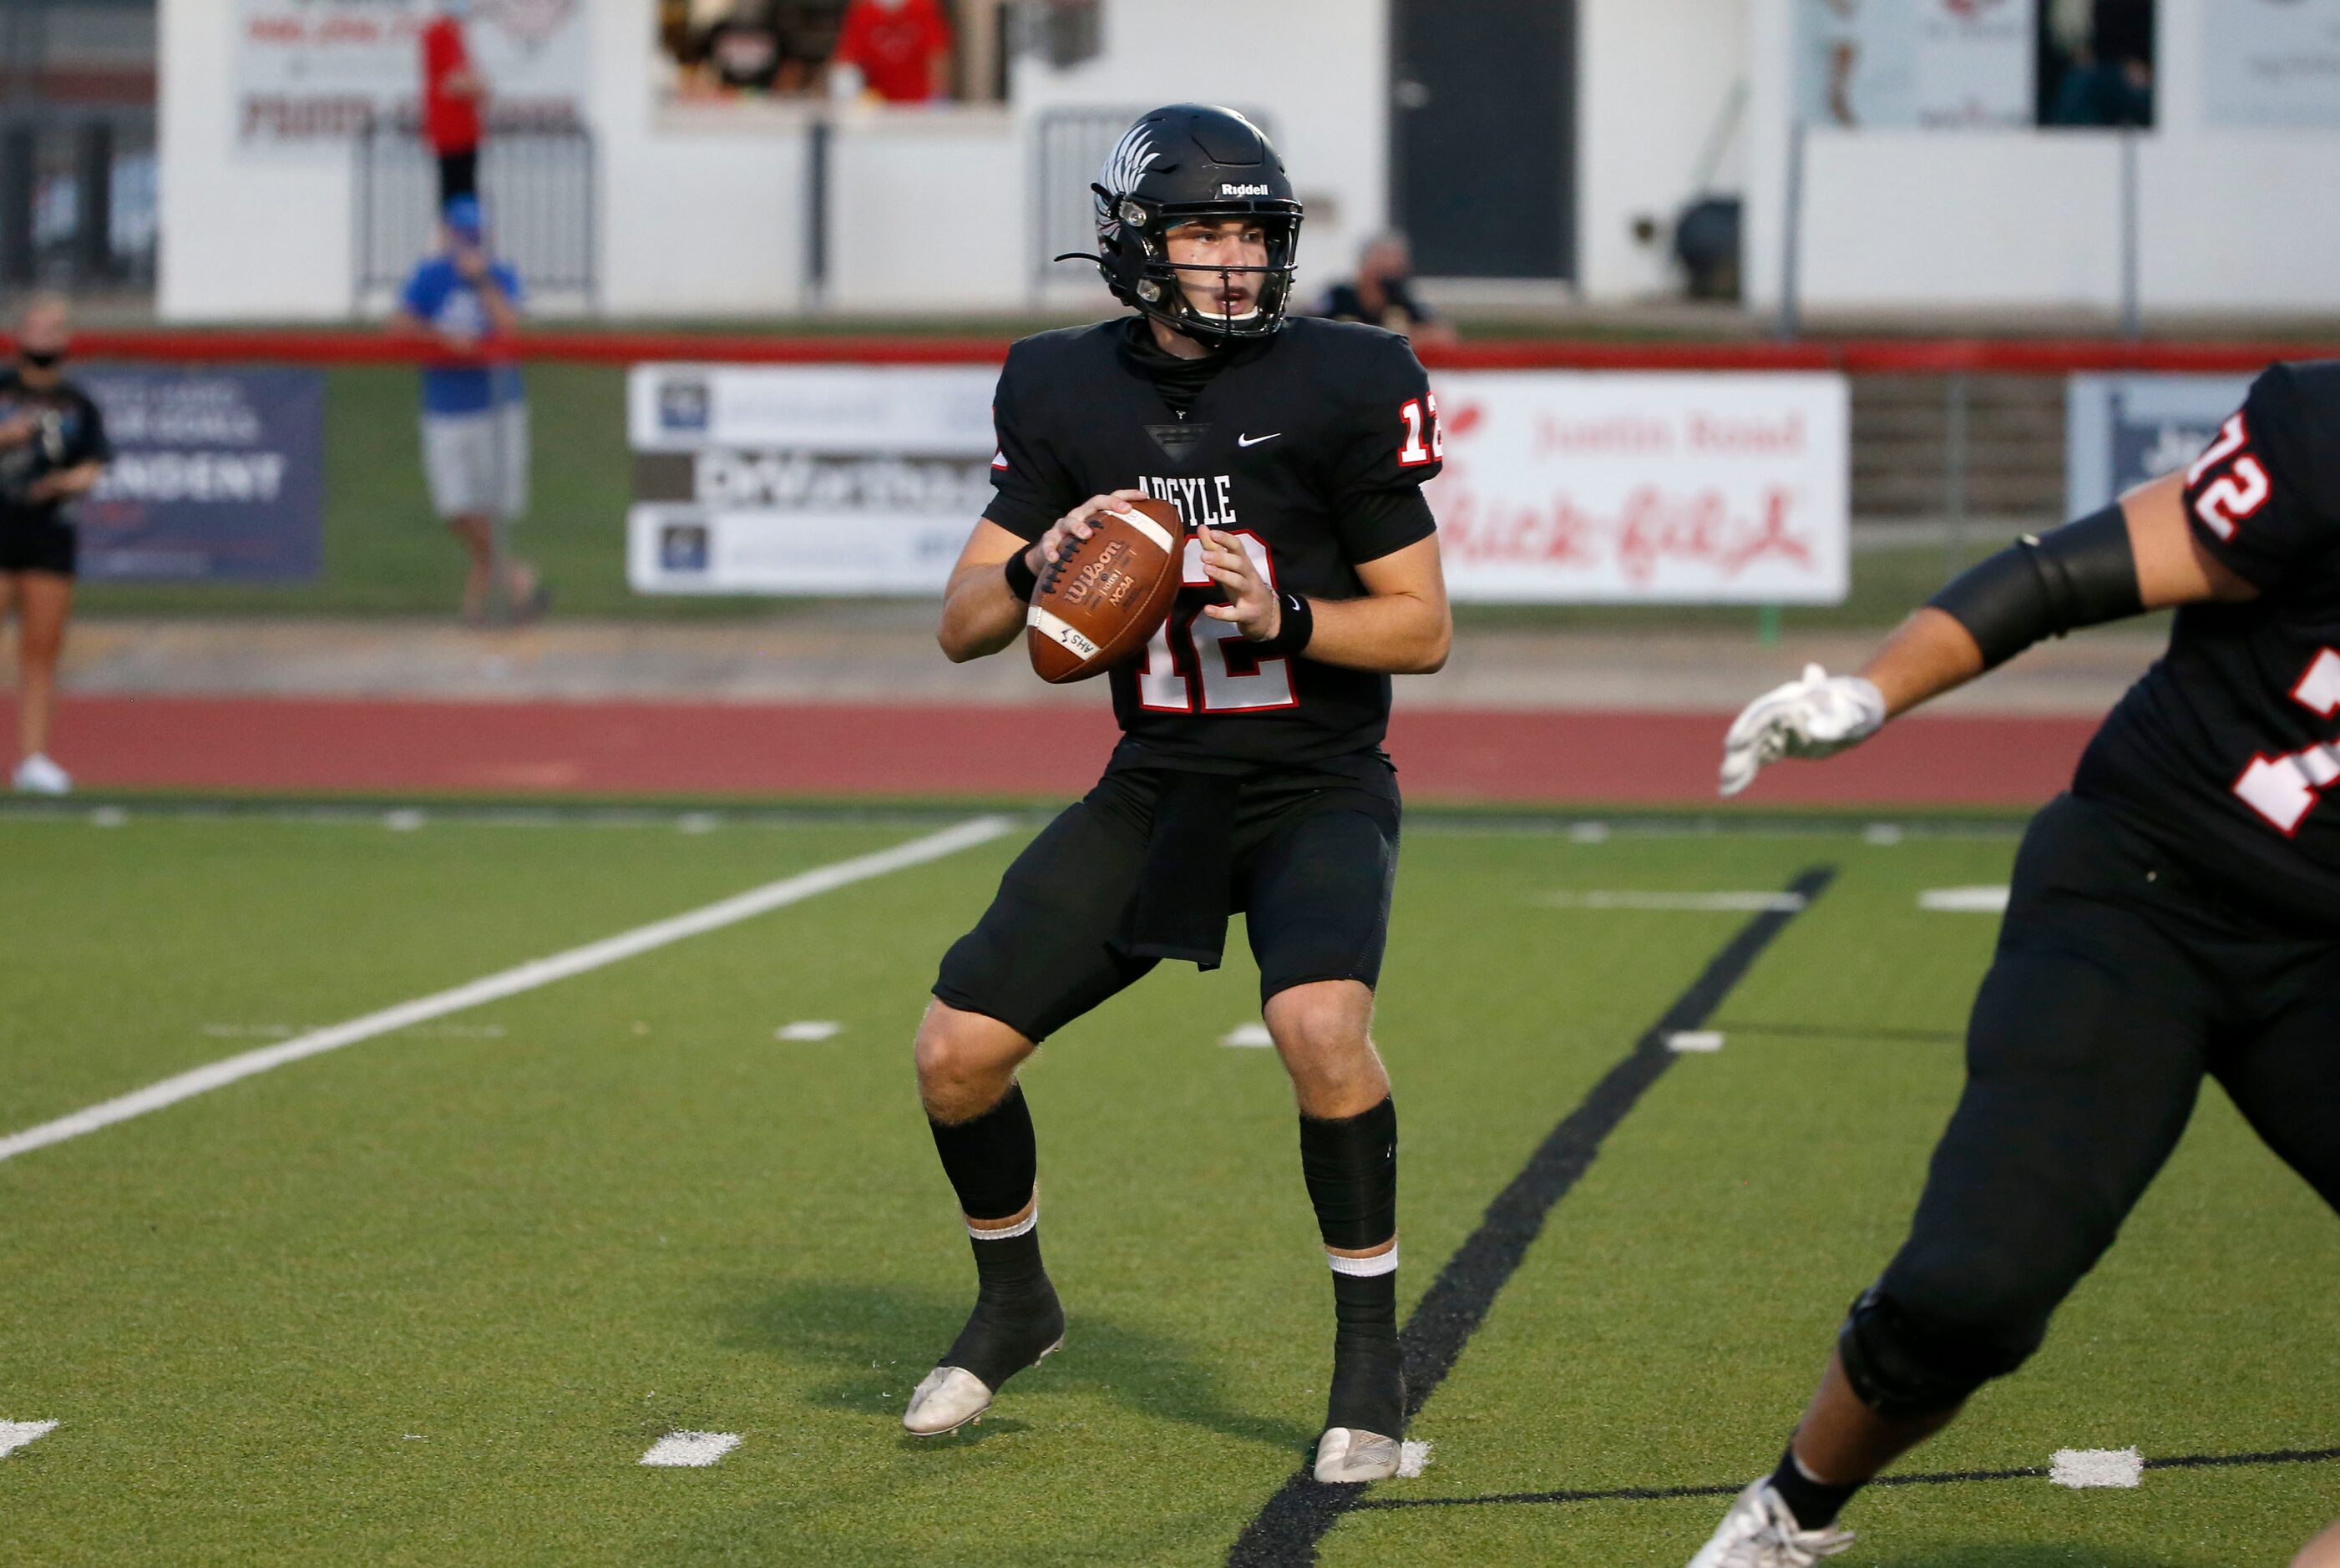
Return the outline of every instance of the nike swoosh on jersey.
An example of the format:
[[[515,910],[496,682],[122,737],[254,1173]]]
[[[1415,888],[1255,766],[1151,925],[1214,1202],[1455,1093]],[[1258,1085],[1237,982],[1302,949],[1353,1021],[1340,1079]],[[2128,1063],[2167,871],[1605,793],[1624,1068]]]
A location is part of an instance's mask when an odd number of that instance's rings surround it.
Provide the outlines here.
[[[1275,432],[1256,438],[1238,436],[1238,448],[1246,448],[1277,439],[1283,432]]]

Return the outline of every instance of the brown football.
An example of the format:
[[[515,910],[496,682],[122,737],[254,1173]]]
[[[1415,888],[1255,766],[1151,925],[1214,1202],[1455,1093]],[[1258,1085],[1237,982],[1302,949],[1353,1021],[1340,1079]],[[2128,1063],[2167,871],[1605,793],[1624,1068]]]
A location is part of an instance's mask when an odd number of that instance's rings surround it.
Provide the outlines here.
[[[1092,518],[1093,537],[1075,541],[1041,576],[1027,615],[1027,645],[1034,667],[1044,680],[1058,685],[1089,678],[1136,655],[1167,616],[1182,582],[1186,528],[1175,505],[1160,499],[1143,499]]]

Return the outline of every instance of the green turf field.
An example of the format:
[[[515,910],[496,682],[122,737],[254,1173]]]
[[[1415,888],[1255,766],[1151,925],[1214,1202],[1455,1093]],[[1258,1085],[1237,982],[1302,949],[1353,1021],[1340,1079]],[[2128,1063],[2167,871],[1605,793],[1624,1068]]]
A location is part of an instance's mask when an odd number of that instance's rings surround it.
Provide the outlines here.
[[[1048,1256],[1072,1318],[1066,1351],[1012,1386],[971,1436],[917,1445],[897,1430],[903,1399],[960,1321],[972,1271],[911,1088],[907,1047],[937,955],[974,916],[1029,823],[983,843],[0,1161],[0,1421],[59,1423],[0,1461],[0,1559],[45,1563],[1217,1563],[1298,1464],[1321,1417],[1331,1295],[1298,1175],[1290,1098],[1271,1052],[1219,1044],[1257,1005],[1239,942],[1220,973],[1166,970],[1053,1040],[1026,1075],[1041,1137]],[[1753,919],[1747,911],[1564,907],[1550,895],[1776,890],[1809,867],[1838,873],[1712,1009],[1721,1050],[1671,1057],[1536,1237],[1409,1435],[1433,1445],[1424,1474],[1374,1488],[1324,1535],[1324,1563],[1681,1564],[1721,1511],[1720,1497],[1472,1503],[1488,1495],[1734,1484],[1770,1464],[1846,1302],[1893,1247],[1959,1076],[1956,1040],[1995,922],[1919,909],[1921,890],[2003,882],[2013,840],[1974,823],[1889,842],[1856,832],[1581,833],[1423,816],[1410,823],[1378,1031],[1404,1113],[1403,1299],[1411,1304],[1543,1139]],[[0,1137],[199,1066],[930,833],[951,820],[634,824],[177,817],[135,810],[125,823],[0,815],[11,909],[8,1004],[0,1011]],[[2334,1222],[2210,1091],[2180,1154],[2032,1365],[1903,1467],[1923,1473],[2044,1467],[2056,1449],[2139,1447],[2149,1459],[2329,1448],[2340,1404]],[[2148,1470],[2137,1491],[2070,1491],[2035,1477],[1873,1490],[1848,1515],[1868,1538],[1846,1561],[1948,1568],[2276,1563],[2340,1509],[2340,1463]],[[708,1469],[643,1468],[649,1445],[675,1430],[738,1434],[739,1447]],[[808,1020],[842,1025],[825,1040],[775,1038]]]

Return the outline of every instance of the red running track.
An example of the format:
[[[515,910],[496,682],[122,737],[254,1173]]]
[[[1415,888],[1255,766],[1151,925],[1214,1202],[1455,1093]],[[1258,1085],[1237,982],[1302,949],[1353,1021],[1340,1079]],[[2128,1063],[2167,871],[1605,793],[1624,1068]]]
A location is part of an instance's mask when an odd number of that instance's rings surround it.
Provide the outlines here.
[[[1073,796],[1095,780],[1115,736],[1103,708],[589,702],[451,702],[88,695],[63,704],[54,750],[86,787],[279,793],[833,796]],[[1408,794],[1418,801],[1642,804],[1710,804],[1726,715],[1439,709],[1409,712],[1400,705],[1389,743]],[[1869,745],[1824,764],[1790,764],[1768,771],[1744,799],[1750,804],[2038,806],[2063,787],[2095,721],[2075,718],[1925,716],[1896,725]]]

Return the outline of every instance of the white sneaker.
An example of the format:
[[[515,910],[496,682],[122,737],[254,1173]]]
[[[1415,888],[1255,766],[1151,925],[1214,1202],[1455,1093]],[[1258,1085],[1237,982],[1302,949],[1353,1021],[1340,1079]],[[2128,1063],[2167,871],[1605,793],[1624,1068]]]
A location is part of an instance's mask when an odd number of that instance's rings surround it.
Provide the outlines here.
[[[1740,1494],[1709,1543],[1691,1559],[1688,1568],[1811,1568],[1824,1558],[1836,1556],[1848,1549],[1853,1541],[1852,1533],[1830,1527],[1804,1531],[1766,1477],[1752,1483]]]
[[[72,778],[55,763],[45,754],[36,754],[24,758],[15,773],[14,784],[16,791],[25,794],[55,796],[62,796],[71,793]]]
[[[946,1435],[980,1416],[993,1401],[993,1390],[973,1374],[957,1366],[937,1366],[916,1387],[903,1418],[903,1425],[911,1435],[924,1436]]]
[[[1332,1426],[1321,1435],[1314,1469],[1314,1480],[1324,1484],[1352,1484],[1387,1480],[1397,1474],[1401,1457],[1401,1445],[1398,1439],[1366,1431]]]

